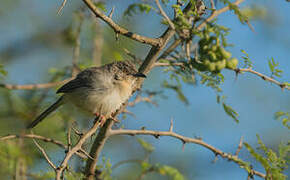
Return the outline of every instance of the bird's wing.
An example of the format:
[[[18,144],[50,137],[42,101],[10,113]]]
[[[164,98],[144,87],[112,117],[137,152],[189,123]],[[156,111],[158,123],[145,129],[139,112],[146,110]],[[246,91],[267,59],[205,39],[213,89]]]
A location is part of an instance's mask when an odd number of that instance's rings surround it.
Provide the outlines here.
[[[83,87],[92,88],[93,90],[94,86],[94,81],[96,81],[97,76],[98,78],[97,74],[100,73],[101,69],[96,67],[92,67],[85,70],[78,74],[76,78],[63,85],[63,86],[58,89],[56,93],[67,93],[71,92],[76,89],[79,88]]]

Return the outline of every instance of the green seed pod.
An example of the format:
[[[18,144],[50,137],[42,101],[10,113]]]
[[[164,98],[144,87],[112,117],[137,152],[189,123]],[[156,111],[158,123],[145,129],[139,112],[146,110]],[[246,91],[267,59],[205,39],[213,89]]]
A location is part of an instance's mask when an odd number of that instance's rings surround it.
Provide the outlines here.
[[[236,58],[232,58],[226,62],[226,68],[231,69],[233,70],[237,68],[238,63],[238,59]]]
[[[205,66],[209,66],[210,62],[211,64],[210,60],[206,59],[203,61],[203,63]]]
[[[220,71],[226,67],[226,59],[222,59],[222,60],[215,63],[216,65],[216,70],[219,71]]]
[[[217,59],[217,57],[215,53],[211,51],[208,52],[208,53],[210,61],[216,61]]]
[[[216,52],[218,48],[218,46],[217,45],[213,45],[211,49],[212,49],[212,51]]]
[[[209,46],[208,45],[204,45],[202,48],[203,51],[207,51],[209,48]]]
[[[232,54],[224,49],[225,48],[220,48],[220,51],[222,55],[225,59],[227,59],[231,58]]]
[[[213,62],[210,63],[206,66],[208,71],[213,72],[216,70],[216,66],[215,63],[211,63]]]

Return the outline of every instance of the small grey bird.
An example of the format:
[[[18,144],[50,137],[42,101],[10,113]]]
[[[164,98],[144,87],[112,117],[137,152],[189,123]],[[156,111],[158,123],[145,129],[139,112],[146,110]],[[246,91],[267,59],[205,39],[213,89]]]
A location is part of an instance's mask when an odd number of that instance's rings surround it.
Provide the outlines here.
[[[94,67],[88,68],[79,73],[76,78],[63,85],[62,87],[58,89],[56,93],[64,93],[58,100],[42,113],[30,124],[26,127],[29,129],[34,127],[46,117],[55,110],[62,105],[66,103],[70,103],[85,111],[93,114],[97,116],[101,116],[102,119],[106,119],[122,105],[131,95],[134,89],[135,83],[138,78],[143,78],[147,77],[142,73],[138,73],[135,66],[129,61],[119,61],[121,62],[116,62],[99,67]]]

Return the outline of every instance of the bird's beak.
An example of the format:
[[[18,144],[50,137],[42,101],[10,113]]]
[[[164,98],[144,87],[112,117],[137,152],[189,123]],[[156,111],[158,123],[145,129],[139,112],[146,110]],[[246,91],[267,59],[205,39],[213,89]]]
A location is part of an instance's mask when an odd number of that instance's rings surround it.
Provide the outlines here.
[[[137,73],[132,75],[135,77],[147,78],[146,77],[146,75],[142,73],[138,73],[140,72]]]

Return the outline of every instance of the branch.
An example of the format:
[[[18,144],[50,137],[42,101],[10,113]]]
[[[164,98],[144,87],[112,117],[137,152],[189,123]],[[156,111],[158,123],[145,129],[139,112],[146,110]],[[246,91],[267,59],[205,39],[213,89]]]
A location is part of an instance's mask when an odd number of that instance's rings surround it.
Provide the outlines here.
[[[56,170],[56,167],[49,158],[47,154],[43,148],[37,143],[35,139],[32,139],[34,143],[42,153],[44,157],[50,166],[55,170]]]
[[[8,84],[0,84],[0,88],[3,88],[11,90],[28,90],[41,89],[50,88],[64,84],[73,79],[72,77],[61,81],[55,82],[46,83],[40,84],[30,84],[24,85]]]
[[[95,15],[97,17],[101,19],[111,27],[115,32],[115,33],[123,35],[130,38],[134,40],[142,43],[147,44],[154,46],[160,46],[160,44],[162,44],[160,39],[151,38],[147,37],[131,32],[115,23],[112,19],[104,14],[95,6],[91,0],[82,0]]]
[[[218,10],[214,10],[213,13],[200,24],[196,27],[197,30],[201,30],[201,29],[206,26],[205,25],[216,17],[225,12],[229,10],[230,10],[229,6],[227,6]],[[179,38],[180,39],[175,40],[163,53],[160,57],[160,59],[165,58],[183,41]],[[238,5],[242,3],[245,0],[238,0],[233,3],[234,5]]]
[[[213,13],[200,24],[198,25],[196,29],[199,30],[200,30],[208,23],[216,17],[221,14],[231,9],[229,8],[231,7],[227,6],[218,10],[214,10]],[[241,4],[244,0],[236,0],[236,1],[231,4],[237,5]]]
[[[213,152],[216,156],[218,155],[230,161],[232,161],[236,163],[242,167],[245,164],[242,159],[241,159],[236,156],[229,153],[224,152],[216,148],[200,139],[187,137],[183,136],[172,131],[162,131],[142,130],[133,130],[120,129],[116,130],[110,130],[109,134],[110,136],[119,135],[132,135],[130,136],[139,135],[151,135],[157,138],[161,136],[167,136],[172,137],[178,139],[183,143],[191,143],[200,145]],[[265,179],[266,175],[260,172],[253,170],[253,174],[261,177]],[[172,129],[172,126],[169,128]]]
[[[61,164],[57,167],[56,172],[56,180],[60,180],[63,174],[63,172],[67,166],[68,164],[68,162],[73,155],[79,151],[82,151],[82,146],[88,138],[92,136],[96,131],[98,128],[100,123],[97,121],[96,121],[91,129],[90,129],[84,134],[83,135],[78,141],[75,146],[70,149],[66,154],[66,155]]]
[[[160,0],[155,0],[156,5],[157,5],[162,16],[165,18],[169,25],[172,30],[175,30],[175,28],[174,24],[171,20],[167,15],[163,9],[159,1]]]
[[[113,126],[114,122],[112,119],[107,119],[105,124],[104,125],[100,130],[97,137],[96,137],[92,146],[89,155],[94,159],[88,159],[86,164],[85,171],[86,180],[93,180],[98,179],[98,178],[95,171],[96,171],[96,168],[99,155],[102,150],[104,145],[108,138],[108,133],[112,126]]]
[[[22,138],[35,139],[42,140],[42,141],[51,143],[56,145],[66,150],[68,149],[68,146],[63,143],[63,142],[42,136],[34,134],[22,134],[20,135],[9,135],[0,137],[0,141],[4,141],[18,138]],[[80,151],[79,150],[76,154],[80,157],[84,159],[86,159],[87,156],[83,153]]]
[[[66,148],[66,145],[61,142],[62,141],[55,140],[51,138],[49,138],[42,136],[34,134],[24,134],[20,135],[9,135],[1,137],[0,136],[0,141],[11,140],[9,139],[24,138],[28,138],[37,139],[41,140],[45,142],[49,142],[54,144],[62,148]]]
[[[254,74],[260,77],[264,80],[275,84],[279,86],[279,87],[283,89],[287,89],[290,90],[290,87],[283,83],[281,83],[278,81],[270,77],[258,72],[253,70],[250,68],[245,69],[241,68],[241,69],[239,68],[234,70],[238,75],[238,73],[247,72]]]

